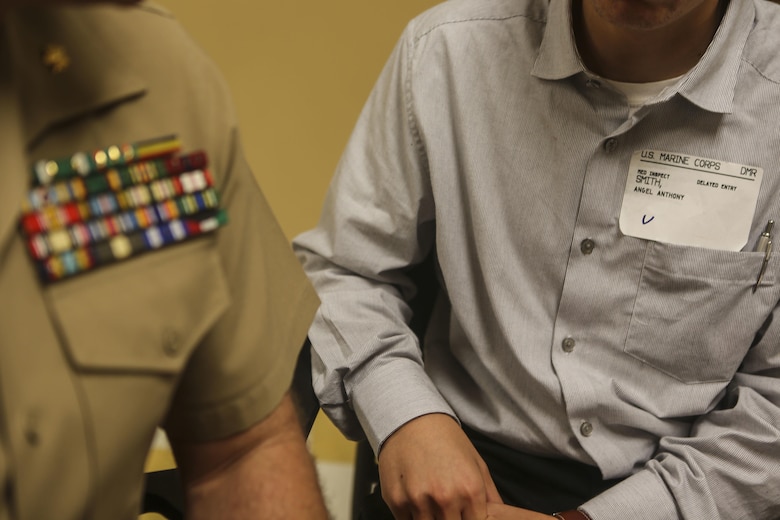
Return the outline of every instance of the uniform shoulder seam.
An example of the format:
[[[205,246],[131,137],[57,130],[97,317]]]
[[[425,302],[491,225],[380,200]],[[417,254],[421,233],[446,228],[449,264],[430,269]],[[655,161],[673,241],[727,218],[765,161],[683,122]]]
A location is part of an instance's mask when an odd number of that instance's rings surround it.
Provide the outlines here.
[[[175,19],[175,15],[171,11],[157,3],[148,1],[146,1],[137,5],[136,8],[142,11],[152,14],[160,16],[171,19]]]

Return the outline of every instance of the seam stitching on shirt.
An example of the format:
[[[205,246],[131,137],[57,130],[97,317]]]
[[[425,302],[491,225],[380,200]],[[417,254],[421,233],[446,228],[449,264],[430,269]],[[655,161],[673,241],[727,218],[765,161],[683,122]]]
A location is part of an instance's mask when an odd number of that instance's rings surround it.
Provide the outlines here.
[[[501,17],[479,17],[454,20],[438,23],[419,35],[414,37],[414,43],[417,44],[417,42],[437,29],[443,26],[476,21],[504,21],[516,18],[526,18],[531,21],[537,23],[546,23],[547,19],[538,19],[528,15],[522,14],[518,14]]]
[[[412,67],[414,53],[416,45],[408,46],[406,61],[406,76],[404,82],[404,103],[407,121],[415,148],[418,155],[424,163],[426,174],[430,176],[428,161],[419,131],[413,109],[412,83],[413,65]],[[415,45],[417,40],[414,40]]]
[[[477,21],[504,21],[516,18],[525,18],[535,23],[546,23],[546,18],[541,19],[522,14],[518,14],[501,17],[481,17],[469,18],[438,23],[419,35],[412,37],[412,43],[407,51],[406,76],[404,83],[405,92],[404,99],[407,121],[410,128],[411,136],[418,155],[424,161],[426,172],[428,172],[428,161],[413,111],[412,86],[413,63],[414,55],[418,42],[423,38],[442,26]]]
[[[769,77],[756,65],[747,58],[743,57],[742,61],[749,65],[751,67],[763,78],[775,84],[780,84],[780,80],[774,79]]]

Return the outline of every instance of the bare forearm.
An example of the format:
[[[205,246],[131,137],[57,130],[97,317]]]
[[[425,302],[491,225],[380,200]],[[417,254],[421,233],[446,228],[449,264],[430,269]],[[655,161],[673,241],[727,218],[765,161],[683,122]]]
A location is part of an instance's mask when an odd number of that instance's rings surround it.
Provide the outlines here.
[[[194,520],[221,518],[240,519],[286,519],[293,518],[326,519],[327,515],[317,483],[315,471],[309,455],[300,443],[290,444],[278,444],[272,447],[254,450],[216,477],[189,487],[187,495],[188,512],[187,519]]]
[[[188,520],[212,520],[216,518],[228,518],[232,520],[259,519],[271,520],[297,518],[325,520],[328,516],[319,487],[313,462],[306,448],[304,438],[300,430],[291,401],[287,397],[267,419],[243,435],[250,435],[253,439],[247,444],[239,442],[237,449],[225,451],[223,446],[213,449],[201,446],[179,447],[178,453],[189,457],[189,463],[181,463],[185,480]],[[197,466],[192,466],[193,448],[197,457]]]

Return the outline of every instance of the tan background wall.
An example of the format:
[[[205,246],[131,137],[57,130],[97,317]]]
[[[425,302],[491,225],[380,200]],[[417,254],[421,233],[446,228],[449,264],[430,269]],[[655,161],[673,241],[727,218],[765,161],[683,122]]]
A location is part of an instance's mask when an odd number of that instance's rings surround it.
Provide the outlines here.
[[[330,177],[359,112],[379,72],[404,26],[411,17],[437,2],[430,0],[363,0],[309,1],[287,0],[155,0],[172,11],[218,65],[228,80],[239,115],[247,156],[285,231],[291,237],[314,225]]]
[[[247,157],[286,234],[290,238],[315,225],[328,183],[353,126],[374,82],[406,23],[415,15],[435,4],[439,0],[309,0],[305,2],[297,0],[155,0],[172,11],[221,69],[230,86],[239,117]],[[352,448],[326,420],[318,420],[310,439],[314,456],[331,460],[351,460]]]

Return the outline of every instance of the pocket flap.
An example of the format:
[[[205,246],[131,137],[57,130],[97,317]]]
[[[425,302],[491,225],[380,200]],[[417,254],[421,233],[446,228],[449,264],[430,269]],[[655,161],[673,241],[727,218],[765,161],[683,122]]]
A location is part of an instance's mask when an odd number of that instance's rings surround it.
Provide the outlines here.
[[[61,330],[74,364],[81,369],[95,370],[171,372],[179,371],[195,346],[229,305],[229,294],[217,253],[213,249],[213,240],[200,239],[144,255],[50,286],[48,296],[54,318]]]

